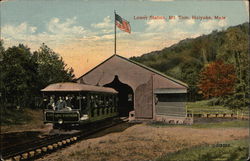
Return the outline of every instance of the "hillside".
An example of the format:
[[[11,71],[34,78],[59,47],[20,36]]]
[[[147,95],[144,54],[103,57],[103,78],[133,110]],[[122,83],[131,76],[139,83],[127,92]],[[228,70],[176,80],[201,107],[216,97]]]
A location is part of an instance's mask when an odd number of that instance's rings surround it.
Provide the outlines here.
[[[225,30],[221,31],[214,31],[207,35],[203,35],[196,38],[183,40],[178,43],[171,46],[163,49],[159,51],[154,51],[143,55],[138,57],[131,57],[130,59],[138,62],[153,68],[168,75],[183,81],[189,85],[189,91],[191,99],[196,99],[197,94],[198,90],[196,86],[199,79],[199,72],[203,69],[204,65],[217,60],[222,60],[226,63],[233,64],[237,67],[237,63],[240,64],[242,65],[242,69],[247,67],[248,63],[248,45],[249,25],[247,22],[240,25],[230,27]],[[238,63],[236,57],[240,57]],[[244,75],[244,70],[242,70],[242,71]]]

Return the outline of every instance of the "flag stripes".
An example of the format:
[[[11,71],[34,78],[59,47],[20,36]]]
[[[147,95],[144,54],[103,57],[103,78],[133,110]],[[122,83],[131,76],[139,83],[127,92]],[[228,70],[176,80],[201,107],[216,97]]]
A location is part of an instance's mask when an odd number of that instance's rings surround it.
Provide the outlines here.
[[[121,29],[121,30],[126,32],[131,33],[131,29],[130,25],[128,21],[122,18],[117,14],[115,14],[115,23],[117,27]]]

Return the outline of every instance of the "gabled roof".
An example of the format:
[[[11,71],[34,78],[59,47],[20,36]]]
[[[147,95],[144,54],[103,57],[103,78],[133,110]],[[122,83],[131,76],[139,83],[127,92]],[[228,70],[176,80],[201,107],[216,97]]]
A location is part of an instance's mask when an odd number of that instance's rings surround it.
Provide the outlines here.
[[[169,76],[165,75],[165,74],[158,71],[154,69],[149,67],[142,64],[126,58],[116,54],[113,55],[98,65],[78,78],[77,80],[78,80],[94,70],[95,69],[106,62],[112,58],[116,56],[129,62],[141,67],[154,73],[162,76],[170,80],[183,86],[187,87],[189,86],[185,83]]]

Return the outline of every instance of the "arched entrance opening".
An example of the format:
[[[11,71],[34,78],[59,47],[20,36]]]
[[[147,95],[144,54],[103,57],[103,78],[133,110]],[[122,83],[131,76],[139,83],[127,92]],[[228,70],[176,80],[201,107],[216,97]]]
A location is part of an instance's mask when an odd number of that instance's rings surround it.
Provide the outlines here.
[[[117,75],[116,75],[114,79],[111,83],[105,84],[104,87],[109,87],[115,89],[117,92],[118,90],[118,108],[119,116],[128,116],[130,111],[133,111],[134,109],[134,95],[133,90],[129,85],[122,83],[119,79]]]

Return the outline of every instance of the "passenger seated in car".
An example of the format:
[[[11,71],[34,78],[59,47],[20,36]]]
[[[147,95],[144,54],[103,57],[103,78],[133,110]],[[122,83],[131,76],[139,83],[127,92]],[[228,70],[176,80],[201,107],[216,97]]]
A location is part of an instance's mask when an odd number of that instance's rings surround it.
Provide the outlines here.
[[[47,106],[49,110],[50,109],[56,110],[55,109],[55,102],[53,97],[51,95],[50,100],[50,101]]]
[[[59,97],[59,99],[56,104],[56,110],[61,110],[66,107],[66,103],[63,97]]]
[[[71,97],[66,96],[65,98],[66,102],[65,100],[66,105],[64,109],[67,110],[71,111],[72,110]]]

